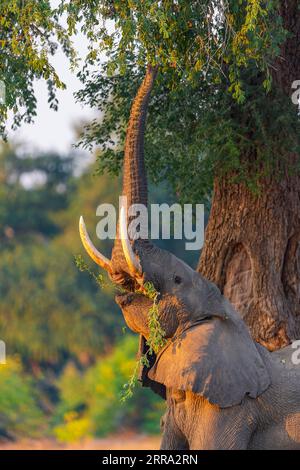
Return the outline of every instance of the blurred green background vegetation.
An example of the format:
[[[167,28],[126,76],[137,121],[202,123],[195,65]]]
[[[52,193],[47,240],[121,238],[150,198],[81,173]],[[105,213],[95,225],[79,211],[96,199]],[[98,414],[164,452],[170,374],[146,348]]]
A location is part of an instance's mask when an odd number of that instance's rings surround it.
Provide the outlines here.
[[[19,149],[3,144],[0,149],[0,338],[5,341],[7,350],[7,365],[0,365],[0,439],[38,438],[51,436],[62,442],[73,442],[85,437],[101,436],[127,429],[148,433],[159,433],[160,418],[164,411],[164,402],[151,391],[137,386],[134,395],[123,403],[120,398],[124,387],[135,369],[138,338],[126,328],[122,315],[114,301],[114,288],[106,279],[102,288],[85,272],[80,272],[74,263],[74,255],[82,254],[93,272],[98,275],[99,271],[84,255],[78,233],[78,218],[83,213],[92,236],[97,222],[96,209],[100,203],[109,202],[117,205],[121,182],[111,176],[95,176],[92,165],[88,167],[74,155],[62,156],[56,154],[34,155],[19,154]],[[152,201],[174,201],[167,188],[154,188]],[[101,241],[92,237],[96,246],[109,257],[112,241]],[[173,251],[183,253],[181,241],[169,241],[167,247]],[[196,263],[198,253],[186,252],[186,260],[192,264]]]

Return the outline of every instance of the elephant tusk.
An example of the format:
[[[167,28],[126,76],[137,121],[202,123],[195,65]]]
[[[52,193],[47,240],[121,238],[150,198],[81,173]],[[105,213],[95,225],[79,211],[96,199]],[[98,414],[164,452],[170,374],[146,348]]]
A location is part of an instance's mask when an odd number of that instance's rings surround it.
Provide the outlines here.
[[[97,264],[110,273],[112,272],[110,260],[103,255],[96,249],[91,241],[87,231],[83,217],[81,216],[79,220],[79,229],[81,240],[85,249],[89,255]]]
[[[120,236],[123,252],[128,266],[131,274],[139,280],[137,281],[141,280],[142,270],[139,260],[136,257],[133,251],[128,237],[127,224],[127,220],[125,208],[122,204],[120,211],[120,220],[119,224],[120,230]]]

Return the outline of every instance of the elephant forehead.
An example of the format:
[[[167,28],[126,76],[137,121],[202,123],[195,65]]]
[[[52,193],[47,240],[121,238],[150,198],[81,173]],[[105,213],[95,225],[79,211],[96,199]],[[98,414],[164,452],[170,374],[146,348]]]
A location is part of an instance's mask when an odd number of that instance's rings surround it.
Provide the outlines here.
[[[163,267],[173,274],[181,275],[182,276],[187,277],[192,281],[194,275],[197,275],[199,278],[199,274],[195,271],[186,263],[182,260],[171,253],[168,253],[167,265]]]
[[[287,416],[286,420],[285,425],[286,430],[290,438],[294,441],[298,443],[300,443],[300,413],[295,413]]]

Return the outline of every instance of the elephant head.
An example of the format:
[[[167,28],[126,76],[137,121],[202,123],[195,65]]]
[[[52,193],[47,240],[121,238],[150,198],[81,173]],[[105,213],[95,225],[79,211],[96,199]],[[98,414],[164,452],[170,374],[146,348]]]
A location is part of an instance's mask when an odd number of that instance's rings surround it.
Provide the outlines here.
[[[143,287],[149,280],[158,292],[157,305],[159,321],[167,341],[160,351],[148,358],[150,362],[141,369],[140,378],[144,386],[149,386],[164,397],[167,388],[188,391],[204,396],[212,403],[224,408],[241,403],[246,395],[255,398],[265,391],[270,384],[269,374],[259,351],[260,346],[254,343],[243,321],[230,304],[221,294],[218,288],[171,253],[157,247],[148,240],[129,238],[127,231],[128,222],[126,207],[121,207],[118,230],[111,261],[100,254],[90,241],[83,220],[80,221],[80,231],[83,244],[92,258],[101,266],[108,271],[113,281],[122,285],[127,291],[123,294],[117,295],[116,301],[121,308],[128,326],[135,332],[140,334],[140,354],[146,354],[149,350],[149,312],[153,301],[146,296]],[[144,162],[143,145],[147,106],[157,71],[155,67],[148,66],[145,78],[140,87],[132,106],[126,137],[124,162],[123,193],[127,198],[128,207],[132,204],[147,204],[147,183]]]

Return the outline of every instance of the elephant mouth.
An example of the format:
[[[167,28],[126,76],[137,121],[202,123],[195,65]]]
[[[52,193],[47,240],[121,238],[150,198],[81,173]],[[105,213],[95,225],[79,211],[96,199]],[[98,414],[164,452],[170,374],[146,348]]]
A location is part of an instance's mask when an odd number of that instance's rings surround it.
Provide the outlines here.
[[[141,294],[138,294],[130,292],[125,292],[127,293],[118,294],[115,296],[115,300],[118,305],[122,308],[130,306],[135,300],[137,300],[141,298]]]

